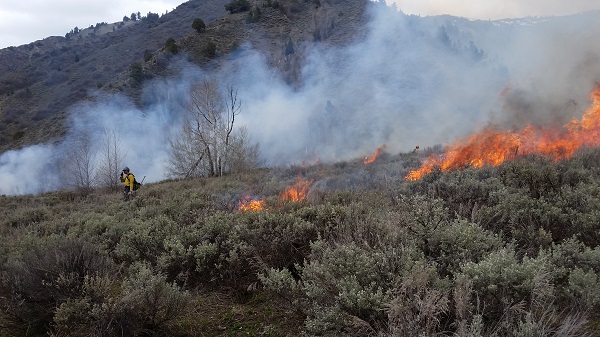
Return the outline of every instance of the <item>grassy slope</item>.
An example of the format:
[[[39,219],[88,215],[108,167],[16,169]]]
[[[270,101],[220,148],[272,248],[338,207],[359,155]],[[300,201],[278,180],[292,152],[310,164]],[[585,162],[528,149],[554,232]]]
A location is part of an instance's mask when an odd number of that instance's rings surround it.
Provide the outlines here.
[[[19,242],[30,235],[38,236],[65,235],[84,237],[98,235],[88,240],[97,244],[109,235],[111,223],[119,233],[120,224],[148,220],[169,212],[174,217],[187,223],[193,222],[195,217],[209,211],[201,208],[208,200],[211,205],[206,207],[235,213],[237,197],[241,198],[248,189],[247,184],[256,184],[266,176],[259,172],[251,175],[196,181],[172,182],[145,185],[134,201],[127,203],[121,202],[120,193],[98,190],[84,196],[76,192],[65,191],[35,196],[0,197],[0,215],[3,219],[0,226],[4,244],[13,239]],[[176,321],[178,334],[189,336],[298,336],[304,318],[287,303],[267,292],[245,292],[233,291],[228,284],[207,284],[190,289],[193,294],[192,303]],[[2,254],[11,251],[12,244],[3,245]],[[132,226],[120,233],[125,236],[127,231],[137,231]],[[0,336],[11,330],[3,330],[0,323]],[[164,208],[158,213],[153,212],[153,207]],[[143,214],[148,211],[154,215]]]
[[[435,173],[418,182],[404,182],[403,175],[419,162],[416,154],[391,156],[385,153],[372,165],[363,165],[360,161],[263,170],[215,179],[163,182],[144,186],[134,200],[128,203],[120,201],[119,192],[95,191],[87,195],[67,191],[34,196],[0,197],[1,270],[7,271],[7,261],[21,259],[19,252],[29,242],[43,242],[54,236],[73,239],[82,238],[97,247],[102,254],[125,268],[143,260],[192,293],[192,301],[186,311],[167,324],[168,328],[182,336],[297,336],[307,315],[313,321],[320,319],[304,309],[261,287],[255,275],[266,267],[281,269],[291,262],[326,263],[319,250],[308,255],[305,239],[317,240],[310,228],[316,228],[322,237],[335,243],[332,248],[367,244],[366,254],[389,239],[392,246],[403,245],[417,249],[436,268],[441,286],[459,275],[457,260],[465,257],[476,264],[497,252],[499,241],[505,247],[516,245],[517,255],[524,259],[515,266],[525,269],[527,261],[554,245],[561,246],[568,238],[576,238],[589,248],[583,263],[571,248],[563,248],[574,254],[568,264],[551,270],[560,274],[576,266],[597,273],[600,268],[598,225],[593,219],[600,210],[600,173],[597,168],[600,161],[600,151],[586,151],[572,160],[556,164],[540,158],[523,158],[500,167],[441,174]],[[185,246],[200,247],[211,237],[224,246],[228,245],[249,260],[223,259],[232,265],[223,269],[209,263],[205,273],[189,267],[190,261],[173,256],[172,237]],[[295,184],[298,174],[313,182],[309,198],[300,204],[282,202],[279,195],[286,187]],[[575,303],[582,300],[557,277],[554,285],[556,305],[563,309],[575,309]],[[254,214],[238,212],[238,202],[248,195],[264,199],[269,210]],[[378,327],[376,318],[350,310],[356,322],[374,329]],[[477,301],[488,301],[484,310],[495,305],[493,297],[487,298],[485,284],[477,292]],[[332,286],[344,279],[347,272],[354,280],[361,271],[340,269]],[[428,228],[428,217],[441,217],[442,226]],[[301,303],[316,305],[326,302],[300,296]],[[591,308],[597,308],[596,292],[589,287]],[[593,314],[585,330],[598,332]],[[519,296],[520,290],[505,288],[504,296]],[[463,232],[463,219],[472,221],[471,231]],[[459,237],[443,239],[454,229],[461,229]],[[471,238],[473,227],[481,230],[478,238]],[[330,297],[342,296],[341,290],[332,289]],[[497,317],[493,311],[485,314],[500,320],[507,316]],[[128,272],[114,274],[119,281]],[[296,253],[288,253],[289,244],[296,248]],[[437,322],[442,325],[454,313]],[[411,271],[404,279],[415,277]],[[325,274],[311,281],[317,283]],[[344,268],[337,264],[328,268]],[[492,327],[497,323],[485,322]]]

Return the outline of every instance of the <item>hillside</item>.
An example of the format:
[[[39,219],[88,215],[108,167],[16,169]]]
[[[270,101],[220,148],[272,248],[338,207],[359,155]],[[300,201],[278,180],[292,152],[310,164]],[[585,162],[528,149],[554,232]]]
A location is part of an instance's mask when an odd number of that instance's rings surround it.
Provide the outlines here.
[[[471,168],[443,172],[436,170],[419,181],[404,181],[404,174],[420,165],[420,153],[393,155],[383,152],[368,166],[360,159],[328,165],[322,164],[254,171],[225,177],[145,184],[133,200],[125,204],[117,193],[97,189],[86,195],[68,191],[0,198],[0,336],[339,336],[528,336],[533,335],[592,336],[600,334],[600,268],[599,229],[600,199],[599,150],[580,150],[574,157],[557,163],[538,155],[520,156],[497,167]]]
[[[50,37],[21,46],[0,49],[0,151],[32,144],[60,139],[65,134],[65,119],[70,107],[115,80],[118,75],[127,70],[132,63],[143,58],[146,53],[155,51],[163,46],[168,38],[177,39],[192,33],[191,23],[196,18],[200,18],[209,23],[226,14],[224,7],[226,0],[193,0],[182,4],[172,11],[157,18],[144,16],[143,20],[112,23],[92,23],[90,28],[83,28],[76,34],[65,34],[70,37]]]
[[[216,54],[209,58],[224,61],[236,47],[248,43],[268,57],[270,65],[282,72],[288,81],[297,83],[301,81],[299,74],[303,60],[316,40],[325,44],[344,44],[356,38],[356,29],[363,25],[366,1],[354,1],[347,3],[327,1],[322,4],[312,1],[279,1],[277,6],[267,6],[258,0],[254,6],[261,9],[260,19],[254,23],[247,23],[248,12],[230,14],[225,11],[226,0],[192,1],[183,3],[171,12],[159,17],[145,17],[141,20],[107,24],[100,23],[67,37],[50,37],[27,45],[0,50],[0,127],[0,152],[28,145],[60,140],[66,132],[65,120],[71,107],[100,91],[124,93],[139,103],[141,80],[168,75],[165,71],[170,61],[164,51],[165,42],[172,37],[180,47],[179,53],[195,64],[202,65],[209,61],[202,49],[209,40],[217,44]],[[198,35],[190,25],[195,18],[200,18],[208,25],[204,33]],[[132,80],[131,70],[141,66],[144,70],[143,77]],[[294,55],[285,54],[288,43],[294,43]]]
[[[344,1],[291,1],[253,2],[249,10],[233,13],[225,12],[223,3],[190,1],[164,16],[126,25],[112,32],[108,25],[97,26],[103,35],[90,34],[93,30],[83,30],[81,39],[54,37],[46,40],[75,44],[67,53],[49,50],[41,57],[19,66],[24,58],[0,58],[16,70],[1,74],[9,79],[4,85],[18,85],[19,89],[0,96],[2,149],[20,149],[3,158],[8,176],[2,180],[14,181],[15,167],[24,166],[37,170],[32,174],[49,176],[47,186],[31,186],[29,193],[60,188],[55,172],[75,134],[87,134],[95,140],[94,148],[101,148],[100,139],[105,131],[112,130],[127,144],[147,144],[127,156],[126,162],[139,164],[153,182],[169,177],[164,165],[170,138],[176,131],[185,112],[191,83],[209,78],[237,88],[244,106],[237,122],[248,131],[249,139],[261,146],[261,160],[268,166],[314,161],[333,162],[368,154],[385,143],[391,153],[408,152],[418,146],[447,144],[489,125],[516,131],[528,124],[561,126],[580,116],[589,104],[589,96],[598,80],[599,46],[588,42],[600,31],[598,11],[563,17],[481,21],[447,16],[431,17],[408,16],[380,3],[362,0]],[[196,33],[189,22],[206,12],[207,29]],[[120,121],[125,114],[138,123],[129,130]],[[36,43],[5,51],[37,49]],[[29,159],[42,156],[45,164],[29,163]],[[14,186],[0,186],[0,190],[13,194]],[[27,87],[25,78],[39,81]],[[74,50],[85,50],[88,54],[80,56]]]
[[[408,16],[369,0],[308,0],[256,1],[250,10],[227,14],[222,2],[193,0],[154,21],[145,20],[113,30],[103,25],[82,32],[81,38],[52,37],[33,44],[0,51],[0,67],[8,72],[0,74],[3,149],[16,149],[0,154],[0,336],[102,337],[107,336],[320,336],[324,337],[485,336],[600,336],[600,46],[592,42],[600,31],[599,12],[556,18],[532,18],[501,21],[473,21],[461,18]],[[259,146],[263,165],[226,172],[221,176],[171,177],[165,162],[187,114],[191,85],[207,78],[235,87],[243,104],[236,120]],[[123,201],[117,176],[123,161],[145,183],[130,201]],[[191,29],[191,20],[201,14],[208,27],[198,33]],[[191,145],[190,153],[204,159],[206,148]],[[115,167],[92,166],[104,154]],[[77,173],[88,174],[90,185],[77,185]],[[112,185],[96,183],[95,174],[104,174]]]

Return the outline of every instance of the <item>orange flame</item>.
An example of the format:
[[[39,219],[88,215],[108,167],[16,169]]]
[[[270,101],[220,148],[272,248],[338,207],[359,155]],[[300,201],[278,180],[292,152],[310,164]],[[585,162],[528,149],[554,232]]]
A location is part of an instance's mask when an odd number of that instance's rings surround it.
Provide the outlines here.
[[[266,208],[264,200],[259,200],[251,199],[248,195],[244,200],[240,200],[238,209],[243,212],[250,211],[258,211],[266,209]]]
[[[281,200],[285,202],[298,202],[306,200],[308,196],[309,192],[309,188],[313,182],[313,180],[307,180],[302,177],[298,177],[298,181],[294,184],[287,187],[281,195]]]
[[[561,160],[571,157],[581,146],[600,146],[600,86],[597,86],[590,95],[592,103],[591,107],[587,109],[580,120],[573,119],[562,128],[538,128],[528,125],[520,132],[504,132],[490,128],[486,128],[480,133],[469,136],[466,140],[457,142],[446,149],[444,156],[433,156],[428,158],[419,169],[410,172],[406,175],[405,180],[418,180],[438,167],[443,171],[454,170],[469,166],[476,167],[481,167],[485,165],[496,166],[515,157],[519,153],[523,154],[536,153],[545,155],[555,160]]]
[[[386,147],[385,143],[384,145],[383,145],[376,149],[375,153],[369,157],[365,157],[364,162],[365,166],[366,165],[373,163],[376,159],[380,152],[384,150]]]

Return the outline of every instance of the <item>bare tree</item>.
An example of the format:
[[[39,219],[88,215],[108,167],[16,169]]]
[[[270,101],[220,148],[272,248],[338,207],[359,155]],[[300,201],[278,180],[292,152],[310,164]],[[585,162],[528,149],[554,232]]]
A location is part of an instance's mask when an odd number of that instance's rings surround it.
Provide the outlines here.
[[[108,187],[115,190],[119,188],[120,184],[118,176],[124,161],[124,156],[120,148],[120,139],[117,133],[114,129],[106,130],[104,132],[104,136],[100,156],[100,162],[97,174],[98,180],[101,186]]]
[[[192,126],[186,119],[179,134],[169,140],[170,149],[168,166],[169,164],[168,176],[175,178],[186,178],[199,177],[204,175],[204,170],[202,166],[204,155],[203,147],[195,137]]]
[[[84,191],[90,191],[94,186],[95,182],[94,178],[95,172],[95,168],[94,164],[95,160],[95,150],[94,152],[91,136],[87,133],[81,133],[72,137],[70,141],[67,144],[62,170],[63,178],[68,186],[74,188]]]
[[[219,92],[217,83],[209,80],[205,80],[199,84],[194,85],[190,93],[190,101],[189,112],[191,115],[192,131],[203,151],[206,158],[208,171],[208,176],[217,176],[217,164],[219,156],[218,135],[220,125],[222,122],[222,116],[224,107],[222,97]]]
[[[248,130],[244,125],[238,129],[236,129],[232,135],[232,140],[230,148],[231,150],[228,157],[228,165],[227,170],[233,172],[241,172],[245,170],[256,168],[260,166],[259,153],[259,143],[250,144],[249,134]]]
[[[235,141],[234,131],[235,119],[241,111],[241,102],[238,97],[238,91],[231,85],[226,90],[226,94],[222,95],[218,83],[211,80],[205,80],[193,85],[190,91],[190,98],[186,117],[180,133],[177,138],[170,140],[171,150],[169,162],[171,176],[183,178],[198,176],[221,176],[232,168],[231,160],[234,152],[240,152],[242,149],[233,150],[232,146],[246,143]]]
[[[218,171],[219,175],[223,175],[223,166],[231,161],[230,159],[233,147],[231,146],[233,140],[232,133],[234,129],[234,124],[235,118],[241,111],[241,102],[238,98],[237,89],[230,85],[227,89],[227,98],[225,102],[225,111],[224,122],[222,125],[220,134],[222,137],[223,151],[222,156],[218,158]]]

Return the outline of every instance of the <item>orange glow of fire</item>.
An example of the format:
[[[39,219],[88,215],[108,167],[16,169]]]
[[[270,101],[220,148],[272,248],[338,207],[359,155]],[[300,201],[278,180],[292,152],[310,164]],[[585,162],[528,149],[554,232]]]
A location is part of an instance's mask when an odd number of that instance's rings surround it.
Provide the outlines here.
[[[252,199],[248,196],[242,200],[239,201],[239,205],[238,209],[243,212],[252,211],[258,211],[266,209],[266,208],[264,200],[258,200]]]
[[[383,151],[386,147],[385,143],[384,145],[383,145],[376,149],[375,153],[369,157],[365,157],[364,162],[365,166],[366,165],[373,163],[376,160],[377,156],[381,153],[379,152]]]
[[[581,120],[574,119],[561,128],[544,128],[527,125],[521,132],[508,132],[487,128],[481,132],[473,135],[446,148],[443,156],[432,156],[425,160],[420,168],[410,172],[405,176],[405,180],[418,180],[438,167],[441,171],[453,170],[468,167],[497,166],[507,160],[513,159],[517,154],[530,154],[534,153],[546,155],[554,160],[562,160],[570,157],[583,146],[600,146],[600,86],[597,86],[590,95],[592,104],[583,114]]]
[[[298,177],[298,179],[296,183],[287,187],[280,195],[280,199],[284,202],[300,202],[306,200],[308,196],[310,187],[314,180],[307,180],[302,177]]]

